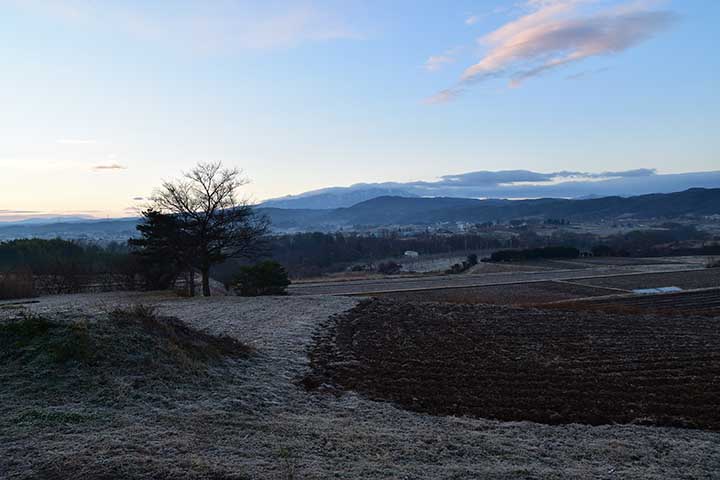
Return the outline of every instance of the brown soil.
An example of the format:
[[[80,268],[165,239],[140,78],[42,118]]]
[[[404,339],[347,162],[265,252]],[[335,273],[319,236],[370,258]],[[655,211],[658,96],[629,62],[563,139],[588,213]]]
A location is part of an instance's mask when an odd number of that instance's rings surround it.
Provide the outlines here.
[[[720,319],[642,315],[633,316],[592,312],[563,312],[493,306],[395,302],[372,299],[328,321],[315,339],[311,352],[312,373],[303,380],[307,389],[330,384],[357,391],[373,399],[391,401],[411,410],[437,414],[481,417],[509,421],[526,420],[549,424],[585,423],[593,425],[622,423],[720,430]]]

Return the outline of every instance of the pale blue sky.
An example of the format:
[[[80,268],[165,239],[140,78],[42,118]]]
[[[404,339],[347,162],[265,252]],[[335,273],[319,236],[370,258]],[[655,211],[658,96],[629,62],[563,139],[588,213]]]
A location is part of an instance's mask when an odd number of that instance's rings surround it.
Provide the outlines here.
[[[203,160],[218,160],[244,169],[253,182],[246,192],[257,200],[328,186],[377,181],[431,180],[442,175],[479,170],[519,169],[596,171],[653,168],[663,172],[720,170],[720,57],[717,53],[720,3],[713,0],[637,1],[604,0],[456,1],[162,1],[0,0],[0,211],[89,212],[99,216],[121,215],[162,181]]]

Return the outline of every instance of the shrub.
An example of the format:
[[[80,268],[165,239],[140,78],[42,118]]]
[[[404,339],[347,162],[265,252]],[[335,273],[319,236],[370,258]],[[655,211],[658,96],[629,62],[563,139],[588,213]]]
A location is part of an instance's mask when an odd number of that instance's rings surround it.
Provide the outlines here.
[[[377,267],[377,272],[388,275],[399,273],[402,267],[401,265],[393,261],[386,262],[381,262]]]
[[[0,272],[0,299],[28,298],[35,295],[34,286],[34,282],[32,272],[28,270],[23,270],[21,271],[10,272],[4,273]]]
[[[464,272],[468,270],[472,267],[478,264],[478,256],[475,254],[471,254],[467,256],[466,260],[461,263],[457,263],[452,265],[445,273],[448,274],[459,274]]]
[[[464,264],[455,263],[444,273],[451,274],[458,274],[464,272],[465,270]]]
[[[243,266],[233,282],[234,288],[239,295],[246,296],[273,295],[283,295],[287,293],[287,286],[291,283],[284,267],[276,261],[268,260],[256,264],[251,266]]]
[[[369,266],[365,264],[357,264],[350,267],[350,271],[353,272],[365,272],[370,270]]]
[[[492,253],[489,261],[496,262],[504,262],[519,261],[539,259],[570,258],[578,258],[580,254],[579,250],[573,247],[557,246],[520,250],[502,250]]]

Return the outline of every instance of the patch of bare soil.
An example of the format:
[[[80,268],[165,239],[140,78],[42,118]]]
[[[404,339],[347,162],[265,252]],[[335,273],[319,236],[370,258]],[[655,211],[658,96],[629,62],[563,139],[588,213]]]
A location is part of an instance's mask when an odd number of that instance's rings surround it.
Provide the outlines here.
[[[720,321],[689,317],[627,316],[587,312],[565,312],[483,306],[375,301],[365,301],[347,313],[334,318],[316,340],[310,357],[314,373],[306,377],[305,386],[311,388],[329,382],[361,393],[373,399],[391,401],[415,411],[447,415],[467,415],[509,421],[526,420],[549,424],[634,424],[720,430]]]

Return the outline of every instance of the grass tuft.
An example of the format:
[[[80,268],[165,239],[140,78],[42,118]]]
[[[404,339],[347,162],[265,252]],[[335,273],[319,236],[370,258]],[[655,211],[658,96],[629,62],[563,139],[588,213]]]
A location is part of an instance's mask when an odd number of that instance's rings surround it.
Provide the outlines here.
[[[25,423],[37,426],[57,426],[78,424],[87,422],[93,420],[92,416],[71,412],[55,411],[47,409],[38,408],[34,408],[25,411],[18,415],[17,420],[20,423]]]
[[[91,401],[106,405],[114,405],[142,397],[157,398],[188,385],[211,382],[215,371],[221,371],[226,360],[247,358],[253,350],[234,338],[214,336],[194,329],[177,319],[158,315],[152,306],[138,305],[126,309],[115,310],[106,317],[89,317],[52,319],[25,313],[13,320],[0,322],[0,377],[7,381],[10,389],[15,382],[19,388],[16,395],[31,399]]]
[[[23,312],[20,317],[0,325],[0,358],[21,360],[26,362],[61,363],[72,361],[90,363],[93,358],[87,326],[85,322],[56,323],[37,315]]]

